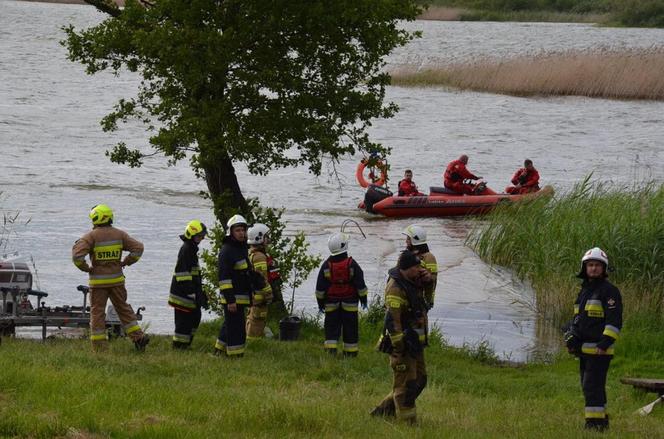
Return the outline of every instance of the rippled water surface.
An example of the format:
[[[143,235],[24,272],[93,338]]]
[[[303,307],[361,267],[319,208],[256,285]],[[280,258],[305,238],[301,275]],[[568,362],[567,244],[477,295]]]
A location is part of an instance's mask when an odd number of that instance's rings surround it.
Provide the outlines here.
[[[120,139],[140,147],[146,140],[141,126],[131,124],[113,136],[102,133],[98,123],[119,97],[130,96],[137,86],[136,76],[85,75],[81,66],[68,62],[59,41],[64,37],[60,28],[70,23],[82,28],[104,19],[92,7],[0,1],[0,190],[4,192],[0,207],[18,209],[31,224],[16,228],[11,247],[34,256],[41,287],[50,292],[50,304],[77,303],[80,298],[74,287],[87,279],[70,262],[70,247],[89,226],[86,212],[97,202],[109,203],[116,211],[116,224],[144,242],[147,250],[140,263],[127,269],[130,302],[147,307],[146,318],[155,332],[168,333],[172,326],[171,311],[165,303],[179,242],[178,236],[187,221],[195,217],[212,224],[209,206],[196,195],[203,187],[185,163],[169,168],[157,157],[138,170],[111,164],[103,152]],[[394,178],[410,166],[420,187],[439,184],[443,166],[462,152],[471,155],[470,168],[487,179],[492,186],[501,189],[526,156],[534,160],[545,183],[563,191],[592,171],[596,177],[624,184],[636,179],[664,180],[664,103],[573,98],[520,98],[436,89],[389,89],[389,98],[400,105],[401,111],[394,119],[376,122],[371,135],[393,148],[391,161]],[[490,342],[497,352],[513,359],[524,359],[538,342],[533,295],[528,286],[514,281],[508,271],[486,266],[462,242],[472,223],[455,219],[417,219],[429,231],[429,245],[438,259],[441,270],[437,302],[431,316],[452,344]],[[338,229],[345,217],[358,220],[367,234],[366,240],[355,234],[350,252],[363,267],[372,294],[382,293],[386,273],[404,244],[401,230],[414,220],[374,218],[354,208],[364,194],[354,181],[354,170],[359,157],[351,157],[336,165],[342,181],[338,183],[328,165],[319,179],[307,174],[305,169],[279,170],[266,177],[251,176],[241,165],[238,171],[246,196],[258,196],[269,205],[287,207],[288,232],[306,231],[314,252],[325,254],[327,234]],[[664,44],[664,30],[594,28],[589,25],[416,22],[407,26],[424,31],[423,38],[398,51],[389,60],[391,64],[422,64],[471,59],[481,56],[510,56],[547,50],[604,47],[647,47]],[[295,292],[297,307],[313,312],[315,307],[313,278]]]

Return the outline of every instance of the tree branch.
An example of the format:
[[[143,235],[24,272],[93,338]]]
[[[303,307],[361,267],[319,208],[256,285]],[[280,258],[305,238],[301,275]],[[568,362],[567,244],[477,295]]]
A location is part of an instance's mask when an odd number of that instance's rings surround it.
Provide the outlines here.
[[[112,0],[83,0],[87,3],[91,5],[96,7],[100,11],[106,13],[114,17],[118,17],[121,13],[121,11],[117,4]]]

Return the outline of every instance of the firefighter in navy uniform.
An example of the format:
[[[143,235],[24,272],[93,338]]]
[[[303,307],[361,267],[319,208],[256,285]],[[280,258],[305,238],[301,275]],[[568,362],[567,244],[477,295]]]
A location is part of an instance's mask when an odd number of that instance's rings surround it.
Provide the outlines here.
[[[94,228],[77,240],[72,249],[73,262],[78,269],[89,273],[90,297],[90,337],[94,350],[106,350],[108,339],[105,308],[108,300],[110,299],[123,326],[124,331],[134,343],[137,350],[143,351],[150,340],[138,325],[137,318],[127,300],[123,267],[129,266],[137,262],[143,254],[144,245],[130,236],[124,231],[113,227],[113,212],[110,207],[104,204],[99,204],[90,211],[89,216]],[[122,257],[124,251],[130,252],[123,260]],[[90,259],[90,266],[86,260],[87,255]]]
[[[422,266],[419,258],[413,252],[406,250],[400,256],[397,267],[390,269],[385,291],[385,303],[386,307],[385,324],[379,348],[381,352],[390,353],[390,364],[394,375],[392,392],[370,413],[375,416],[395,417],[400,420],[411,423],[416,423],[416,410],[415,401],[427,385],[427,376],[424,355],[424,348],[427,344],[427,308],[424,296],[424,285],[430,282],[431,273]]]
[[[406,237],[406,245],[408,250],[416,254],[421,261],[423,265],[431,275],[428,284],[424,286],[424,290],[425,298],[428,310],[433,309],[435,297],[435,292],[437,284],[438,266],[436,258],[430,251],[427,242],[427,234],[425,228],[414,224],[409,226],[402,232]]]
[[[264,336],[268,312],[268,306],[272,301],[272,289],[269,279],[269,272],[268,259],[266,248],[269,242],[268,235],[269,229],[265,224],[257,223],[252,226],[248,231],[248,242],[250,246],[249,253],[249,259],[254,270],[259,273],[263,277],[265,285],[263,288],[254,292],[252,303],[247,320],[246,326],[247,338],[252,339],[260,338]]]
[[[367,307],[367,290],[362,269],[357,262],[347,255],[350,236],[345,233],[333,233],[328,240],[328,246],[331,256],[324,262],[319,270],[316,287],[316,297],[320,311],[325,313],[324,327],[325,333],[324,349],[334,356],[337,352],[338,340],[342,335],[344,356],[352,357],[357,355],[359,350],[358,317],[358,300],[362,305],[363,309]]]
[[[249,260],[247,240],[247,221],[240,215],[235,215],[228,220],[226,235],[219,256],[218,267],[220,291],[222,295],[222,304],[224,311],[224,319],[219,336],[215,344],[215,353],[219,355],[224,354],[230,357],[239,357],[244,354],[246,342],[246,333],[245,310],[250,304],[253,291],[252,284],[252,270]]]
[[[180,237],[183,242],[178,254],[178,258],[172,278],[168,303],[174,310],[175,331],[173,337],[173,349],[185,349],[190,346],[201,319],[201,307],[207,308],[207,296],[203,293],[198,253],[200,243],[205,237],[207,233],[206,225],[197,220],[192,220],[187,225],[184,232]]]
[[[609,427],[609,420],[606,411],[606,382],[609,366],[614,353],[613,344],[618,339],[622,324],[622,301],[620,291],[606,279],[609,262],[606,253],[596,247],[587,251],[583,257],[581,270],[578,276],[583,279],[582,287],[574,305],[574,316],[570,328],[565,335],[565,341],[569,352],[580,357],[580,378],[585,400],[585,428],[603,431]]]

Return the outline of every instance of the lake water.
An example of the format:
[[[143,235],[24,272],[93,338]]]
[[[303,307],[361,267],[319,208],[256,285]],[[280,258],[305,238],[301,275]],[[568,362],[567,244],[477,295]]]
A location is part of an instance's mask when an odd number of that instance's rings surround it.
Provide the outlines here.
[[[131,169],[110,163],[103,153],[121,139],[134,146],[145,144],[143,127],[131,123],[113,136],[101,132],[99,121],[120,97],[130,96],[137,88],[137,77],[104,75],[86,76],[81,66],[67,61],[59,42],[64,36],[61,27],[70,23],[82,28],[99,22],[105,17],[88,6],[46,4],[0,0],[0,177],[0,208],[18,210],[29,225],[14,227],[10,248],[34,256],[41,288],[49,292],[48,304],[77,304],[82,299],[74,287],[87,279],[69,262],[72,243],[89,228],[88,210],[101,201],[115,208],[116,224],[146,244],[143,260],[126,270],[130,303],[147,307],[145,314],[152,332],[169,333],[172,329],[172,311],[165,303],[183,226],[194,217],[210,225],[214,221],[208,204],[197,195],[204,187],[185,163],[169,168],[161,158],[150,159],[142,169]],[[413,168],[418,186],[440,185],[445,164],[463,152],[470,156],[469,167],[499,190],[506,186],[511,175],[526,157],[533,159],[544,181],[562,192],[591,172],[599,179],[625,184],[635,180],[664,180],[664,103],[576,98],[523,98],[447,90],[442,88],[410,89],[391,87],[387,96],[402,108],[394,119],[376,122],[371,132],[373,138],[394,148],[390,160],[394,182],[405,168]],[[318,179],[300,168],[276,171],[266,177],[251,176],[241,164],[237,169],[245,196],[259,196],[266,205],[287,207],[287,233],[306,232],[313,252],[327,255],[326,236],[337,230],[346,217],[359,221],[368,239],[354,232],[350,253],[363,267],[371,294],[382,294],[388,269],[405,243],[400,231],[414,221],[428,228],[430,247],[439,260],[440,274],[436,305],[430,316],[451,344],[488,342],[502,356],[519,361],[557,344],[537,322],[533,294],[528,285],[515,281],[509,271],[485,265],[463,242],[472,222],[460,219],[378,219],[354,208],[364,195],[354,180],[354,170],[360,157],[350,157],[335,165],[341,180],[337,180],[329,163]],[[423,37],[389,57],[389,65],[422,65],[580,48],[664,46],[664,30],[596,28],[590,25],[438,22],[419,21],[406,26],[423,31]],[[296,308],[313,313],[315,308],[313,275],[295,292]]]

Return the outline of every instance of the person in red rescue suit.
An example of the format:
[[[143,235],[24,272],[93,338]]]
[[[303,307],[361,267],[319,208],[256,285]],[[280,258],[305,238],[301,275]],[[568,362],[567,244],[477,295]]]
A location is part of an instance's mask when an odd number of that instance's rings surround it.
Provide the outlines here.
[[[430,273],[430,281],[424,287],[424,294],[427,307],[427,310],[433,309],[435,297],[435,292],[437,284],[438,266],[436,258],[430,251],[427,242],[427,234],[425,228],[414,224],[409,226],[402,232],[406,237],[406,249],[417,255],[425,269]]]
[[[583,279],[581,290],[574,304],[574,315],[569,329],[565,335],[565,341],[569,352],[580,357],[580,379],[585,401],[585,428],[603,431],[609,427],[609,418],[606,412],[606,382],[610,363],[614,353],[613,345],[619,337],[622,325],[622,300],[620,290],[607,280],[609,263],[606,252],[596,247],[587,251],[583,256],[581,270],[578,276]]]
[[[223,244],[219,254],[218,268],[219,278],[219,285],[222,296],[221,300],[224,312],[224,320],[215,344],[215,354],[220,355],[225,354],[229,357],[240,357],[244,354],[246,343],[246,330],[245,313],[246,309],[251,303],[251,297],[253,293],[252,278],[252,268],[249,261],[247,238],[247,220],[240,215],[235,215],[227,221],[227,229]]]
[[[398,196],[423,196],[424,194],[418,191],[416,184],[412,180],[413,174],[411,169],[407,169],[404,174],[404,179],[398,182]]]
[[[89,274],[90,298],[90,338],[94,350],[106,350],[108,342],[105,308],[109,298],[123,326],[124,333],[131,338],[137,350],[143,351],[149,342],[149,337],[141,330],[131,306],[127,302],[127,296],[123,267],[130,266],[139,260],[143,253],[144,245],[124,231],[113,227],[113,211],[108,205],[100,204],[90,210],[89,216],[94,228],[77,240],[72,249],[72,259],[76,267]],[[123,260],[123,252],[130,252]],[[86,260],[86,256],[90,257],[90,266]]]
[[[427,385],[427,374],[423,348],[427,345],[427,308],[424,298],[424,285],[430,282],[430,273],[421,265],[420,260],[413,252],[406,250],[400,256],[397,266],[389,270],[385,293],[385,302],[386,308],[385,323],[379,349],[382,352],[390,354],[390,365],[393,372],[393,389],[371,413],[372,416],[395,417],[400,420],[410,423],[416,423],[416,400]]]
[[[248,242],[250,246],[249,253],[249,259],[255,271],[259,273],[263,277],[265,285],[263,288],[254,292],[252,303],[248,316],[246,325],[247,339],[256,339],[264,336],[268,312],[268,306],[272,301],[273,297],[271,285],[269,281],[269,268],[266,247],[269,243],[268,237],[269,229],[265,224],[257,223],[252,226],[248,231]]]
[[[201,307],[207,308],[208,304],[207,297],[203,291],[198,255],[199,246],[207,233],[207,227],[198,220],[192,220],[187,225],[184,232],[180,237],[183,243],[179,251],[177,260],[171,283],[168,304],[174,308],[174,317],[175,329],[172,342],[173,349],[185,349],[190,346],[201,321]]]
[[[514,186],[510,186],[505,189],[505,192],[511,194],[524,194],[539,191],[539,172],[534,168],[532,160],[526,159],[524,162],[524,167],[517,170],[512,177],[511,182]]]
[[[357,356],[359,350],[358,309],[358,300],[365,310],[367,306],[367,290],[362,269],[357,262],[348,256],[348,247],[350,236],[345,233],[333,233],[328,240],[328,247],[331,255],[322,265],[319,271],[316,286],[316,297],[320,312],[325,312],[324,327],[325,335],[324,348],[329,354],[336,355],[339,340],[342,335],[344,356]]]
[[[453,161],[448,164],[444,174],[444,186],[448,189],[460,194],[472,194],[474,191],[474,186],[470,184],[464,183],[464,179],[477,180],[483,178],[473,175],[466,167],[468,160],[468,156],[464,154],[459,157],[459,159]]]

